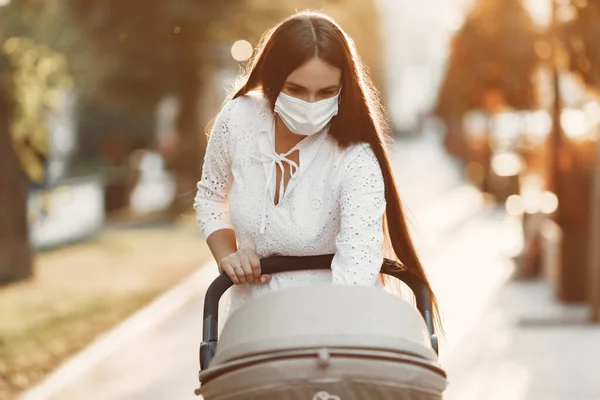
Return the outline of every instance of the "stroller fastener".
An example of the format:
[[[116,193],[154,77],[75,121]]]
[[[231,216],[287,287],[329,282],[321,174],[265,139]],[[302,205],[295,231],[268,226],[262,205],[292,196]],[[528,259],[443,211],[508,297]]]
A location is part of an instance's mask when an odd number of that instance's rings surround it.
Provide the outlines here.
[[[324,391],[320,391],[313,396],[312,400],[340,400],[342,399],[338,396],[329,394],[329,393]]]
[[[324,368],[328,366],[329,366],[331,358],[330,354],[326,348],[325,348],[318,350],[317,357],[317,362],[319,366],[319,367]]]

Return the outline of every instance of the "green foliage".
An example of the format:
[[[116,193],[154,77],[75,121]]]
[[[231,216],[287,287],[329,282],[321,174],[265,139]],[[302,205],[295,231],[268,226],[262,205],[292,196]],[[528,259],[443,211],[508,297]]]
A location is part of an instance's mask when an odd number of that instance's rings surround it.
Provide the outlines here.
[[[0,89],[4,98],[12,103],[10,133],[22,167],[31,181],[37,183],[44,180],[44,161],[48,153],[48,137],[46,116],[49,111],[60,106],[60,92],[71,88],[73,84],[69,71],[66,56],[52,48],[61,43],[66,47],[68,43],[67,39],[69,30],[62,22],[58,0],[43,2],[15,1],[0,9]]]
[[[47,46],[26,37],[21,36],[8,38],[3,45],[1,51],[10,68],[4,75],[5,84],[4,89],[9,90],[14,104],[14,109],[11,127],[11,135],[22,165],[29,178],[34,182],[41,182],[44,178],[44,164],[39,160],[45,158],[48,152],[48,137],[46,116],[49,110],[60,107],[61,91],[70,88],[72,84],[67,68],[67,60],[63,55],[52,50]]]

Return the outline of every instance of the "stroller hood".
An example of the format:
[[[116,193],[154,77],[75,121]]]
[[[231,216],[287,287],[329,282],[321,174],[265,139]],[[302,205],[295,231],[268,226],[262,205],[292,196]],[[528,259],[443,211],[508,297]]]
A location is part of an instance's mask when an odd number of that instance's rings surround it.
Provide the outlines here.
[[[278,290],[258,297],[236,310],[229,318],[220,338],[215,356],[211,363],[211,368],[243,358],[295,350],[322,348],[336,348],[390,351],[414,356],[437,363],[437,356],[431,347],[429,333],[421,316],[415,308],[403,299],[377,288],[335,285],[316,285]]]

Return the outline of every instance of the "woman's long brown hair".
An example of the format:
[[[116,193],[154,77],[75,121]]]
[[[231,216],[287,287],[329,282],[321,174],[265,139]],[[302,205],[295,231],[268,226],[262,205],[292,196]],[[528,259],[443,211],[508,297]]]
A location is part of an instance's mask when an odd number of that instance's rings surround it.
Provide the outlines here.
[[[387,256],[395,258],[406,269],[422,280],[428,287],[433,308],[435,323],[441,328],[437,302],[411,239],[386,147],[389,129],[383,106],[379,99],[379,94],[373,85],[368,73],[355,49],[352,39],[328,16],[317,12],[303,11],[286,19],[266,33],[257,47],[254,56],[250,59],[244,83],[232,98],[236,98],[261,88],[273,110],[278,96],[289,74],[304,63],[316,56],[342,71],[342,86],[338,115],[332,120],[329,135],[335,139],[341,148],[358,143],[369,143],[379,162],[385,182],[386,212],[384,218],[384,228]]]

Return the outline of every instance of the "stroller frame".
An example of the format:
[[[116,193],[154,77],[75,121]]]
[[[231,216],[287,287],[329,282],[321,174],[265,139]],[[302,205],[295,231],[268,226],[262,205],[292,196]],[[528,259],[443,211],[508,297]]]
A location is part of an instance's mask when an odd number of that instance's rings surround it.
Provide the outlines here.
[[[227,274],[223,273],[210,284],[205,296],[203,324],[203,338],[199,350],[200,372],[207,370],[216,352],[218,340],[218,313],[219,301],[222,296],[233,284],[231,280]],[[438,354],[438,340],[434,328],[432,313],[432,306],[429,295],[429,290],[423,281],[413,274],[401,268],[399,263],[385,258],[381,269],[381,273],[397,278],[406,284],[415,295],[417,308],[424,320],[430,336],[431,345],[434,351]],[[306,270],[323,270],[330,269],[333,255],[321,255],[317,256],[294,257],[284,256],[275,256],[261,259],[261,270],[263,274],[270,274]],[[196,394],[199,394],[199,389],[196,389]]]

